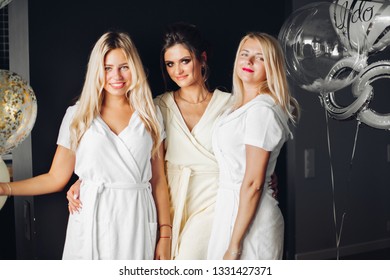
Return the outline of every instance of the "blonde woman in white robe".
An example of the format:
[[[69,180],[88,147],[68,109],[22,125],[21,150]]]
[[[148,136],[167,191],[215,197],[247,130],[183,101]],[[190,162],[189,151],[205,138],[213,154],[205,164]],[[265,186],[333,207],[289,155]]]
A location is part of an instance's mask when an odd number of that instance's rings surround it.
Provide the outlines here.
[[[49,172],[23,181],[0,184],[0,195],[36,195],[60,191],[65,187],[74,171],[82,180],[80,195],[83,199],[83,207],[77,215],[70,215],[62,259],[170,259],[170,244],[171,232],[169,227],[165,229],[156,246],[157,224],[170,224],[168,191],[163,162],[164,151],[161,142],[165,136],[162,126],[161,115],[156,110],[139,55],[129,36],[125,33],[109,32],[99,38],[92,51],[82,93],[78,102],[73,106],[69,107],[63,120],[57,142],[58,146]]]
[[[272,198],[272,192],[266,183],[274,171],[280,150],[290,135],[289,122],[296,123],[299,108],[296,101],[290,94],[288,89],[284,65],[284,57],[277,40],[272,36],[262,33],[250,33],[241,39],[237,52],[233,71],[233,91],[234,105],[218,120],[213,133],[213,146],[220,170],[219,184],[214,221],[208,249],[208,259],[231,259],[255,260],[266,259],[281,259],[283,255],[284,229],[284,221],[276,199]]]

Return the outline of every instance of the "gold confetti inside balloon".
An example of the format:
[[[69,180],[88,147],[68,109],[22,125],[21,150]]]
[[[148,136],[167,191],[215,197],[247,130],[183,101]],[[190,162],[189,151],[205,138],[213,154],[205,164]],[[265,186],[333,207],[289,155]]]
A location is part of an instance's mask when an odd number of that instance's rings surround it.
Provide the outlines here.
[[[0,70],[0,154],[6,154],[16,147],[29,135],[35,123],[37,112],[37,104],[36,97],[31,87],[19,76],[15,73],[5,70]]]

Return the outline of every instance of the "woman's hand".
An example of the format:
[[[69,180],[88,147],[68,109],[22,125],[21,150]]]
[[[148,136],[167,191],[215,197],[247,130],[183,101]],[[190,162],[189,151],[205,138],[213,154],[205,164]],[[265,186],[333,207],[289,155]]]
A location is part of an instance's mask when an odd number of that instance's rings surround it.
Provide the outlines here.
[[[79,199],[80,193],[80,189],[81,181],[79,180],[77,180],[69,189],[67,193],[68,205],[69,212],[72,214],[79,211],[82,207],[82,204],[80,200]]]
[[[241,249],[237,250],[234,250],[228,249],[225,253],[223,257],[223,260],[239,260],[241,255]]]
[[[157,244],[155,252],[155,259],[158,260],[170,260],[171,258],[171,239],[169,238],[161,238],[161,236]]]
[[[278,176],[277,178],[276,173],[273,173],[271,176],[271,181],[269,183],[269,187],[273,190],[272,197],[276,199],[277,199],[279,191],[278,186]]]

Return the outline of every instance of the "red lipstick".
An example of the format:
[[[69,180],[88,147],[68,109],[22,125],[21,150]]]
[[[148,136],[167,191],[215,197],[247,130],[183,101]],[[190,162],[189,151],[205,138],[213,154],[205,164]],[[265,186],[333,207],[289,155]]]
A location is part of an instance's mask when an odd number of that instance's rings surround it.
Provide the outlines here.
[[[242,70],[247,72],[251,73],[255,72],[251,69],[247,68],[242,68]]]

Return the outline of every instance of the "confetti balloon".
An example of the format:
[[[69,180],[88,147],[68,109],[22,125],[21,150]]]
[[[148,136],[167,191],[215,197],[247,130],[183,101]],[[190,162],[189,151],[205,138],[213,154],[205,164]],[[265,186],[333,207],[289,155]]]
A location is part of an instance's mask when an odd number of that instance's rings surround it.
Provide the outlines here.
[[[32,89],[21,77],[14,73],[6,70],[0,70],[0,154],[6,154],[16,147],[28,136],[32,129],[36,119],[37,111],[37,104],[36,97]]]

